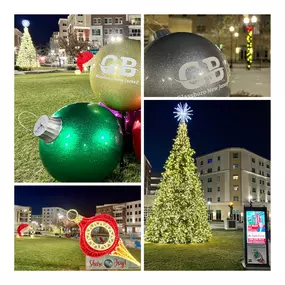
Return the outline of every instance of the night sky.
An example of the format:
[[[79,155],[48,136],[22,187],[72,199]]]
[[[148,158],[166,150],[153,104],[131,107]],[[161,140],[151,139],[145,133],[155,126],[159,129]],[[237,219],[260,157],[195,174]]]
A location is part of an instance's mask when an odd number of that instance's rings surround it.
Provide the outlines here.
[[[59,18],[67,18],[69,14],[63,15],[42,15],[38,14],[36,15],[15,15],[14,20],[14,27],[18,29],[22,32],[23,32],[22,20],[26,19],[30,21],[29,32],[31,35],[34,45],[47,44],[53,32],[57,32],[59,29],[58,22]]]
[[[96,205],[128,202],[137,200],[141,200],[141,190],[140,186],[51,186],[48,185],[44,186],[15,186],[15,205],[26,206],[31,206],[33,215],[41,214],[41,207],[60,207],[67,210],[72,209],[76,209],[80,215],[88,217],[94,215],[96,210]]]
[[[239,147],[244,148],[270,160],[270,101],[258,100],[251,101],[245,100],[222,101],[218,100],[198,100],[186,101],[190,105],[193,110],[192,120],[188,124],[188,134],[190,138],[191,147],[196,151],[196,157],[225,148],[232,147]],[[144,130],[145,135],[144,140],[145,154],[152,166],[152,172],[162,172],[164,164],[172,147],[173,141],[176,135],[178,123],[174,117],[173,112],[178,103],[183,101],[170,100],[172,101],[144,101],[145,114],[144,119]]]

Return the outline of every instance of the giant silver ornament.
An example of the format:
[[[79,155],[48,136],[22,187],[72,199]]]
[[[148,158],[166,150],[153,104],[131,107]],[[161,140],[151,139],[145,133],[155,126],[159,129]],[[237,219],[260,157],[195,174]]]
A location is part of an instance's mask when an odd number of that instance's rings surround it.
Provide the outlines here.
[[[145,83],[144,88],[146,97],[223,97],[230,96],[229,81],[230,70],[227,62],[220,49],[211,42],[203,37],[196,34],[181,32],[160,36],[145,49],[145,62],[144,66],[145,72]]]

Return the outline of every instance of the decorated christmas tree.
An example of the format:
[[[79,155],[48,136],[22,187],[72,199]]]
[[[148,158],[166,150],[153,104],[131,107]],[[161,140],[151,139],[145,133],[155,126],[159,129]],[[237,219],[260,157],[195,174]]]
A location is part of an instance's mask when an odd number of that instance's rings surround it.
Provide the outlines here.
[[[29,69],[40,66],[39,61],[38,62],[36,51],[34,46],[30,35],[28,30],[29,22],[30,21],[24,20],[22,23],[24,27],[24,33],[21,40],[21,44],[18,56],[16,63],[16,65],[22,68],[26,68]]]
[[[187,132],[187,123],[192,113],[186,102],[183,107],[180,103],[175,112],[179,122],[179,125],[172,149],[164,167],[165,171],[162,174],[162,179],[158,187],[153,205],[150,215],[147,220],[145,238],[148,241],[158,243],[200,243],[208,241],[211,237],[211,232],[208,220],[207,209],[203,195],[201,183],[193,157],[195,151],[191,148],[190,141]]]

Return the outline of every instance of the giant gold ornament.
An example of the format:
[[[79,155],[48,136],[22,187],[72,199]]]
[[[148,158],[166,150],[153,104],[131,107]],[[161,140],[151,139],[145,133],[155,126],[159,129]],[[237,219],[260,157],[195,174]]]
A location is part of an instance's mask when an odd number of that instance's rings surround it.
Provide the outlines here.
[[[100,182],[113,171],[120,161],[123,148],[123,137],[119,123],[114,115],[107,109],[97,104],[87,103],[76,103],[65,106],[59,110],[50,117],[42,115],[35,125],[34,130],[34,135],[40,137],[39,146],[40,157],[44,166],[47,170],[56,180],[64,182]]]
[[[98,99],[111,109],[119,111],[135,111],[141,108],[141,75],[140,71],[141,65],[141,60],[140,41],[125,39],[120,42],[110,43],[102,48],[91,61],[90,83],[94,94]]]

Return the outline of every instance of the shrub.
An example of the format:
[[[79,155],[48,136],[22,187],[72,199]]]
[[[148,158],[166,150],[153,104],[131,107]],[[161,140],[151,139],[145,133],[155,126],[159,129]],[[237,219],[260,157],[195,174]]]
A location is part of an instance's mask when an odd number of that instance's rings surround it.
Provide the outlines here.
[[[68,65],[67,70],[76,70],[76,66],[69,66]]]

